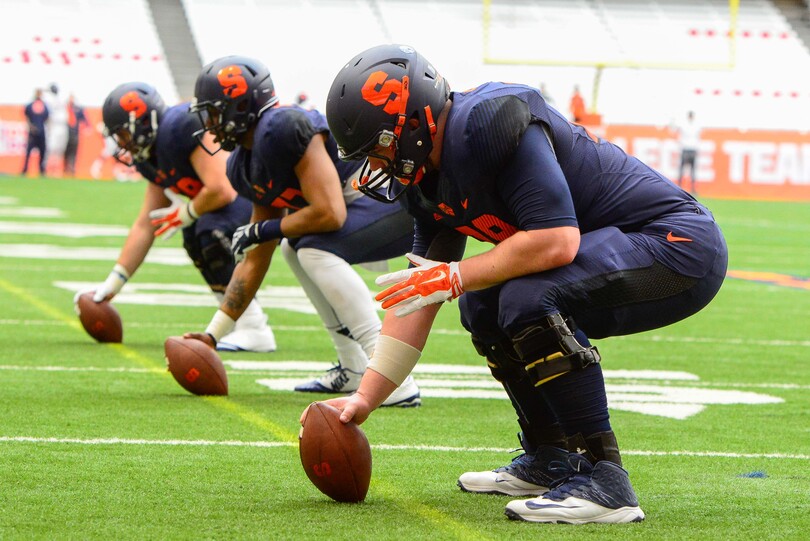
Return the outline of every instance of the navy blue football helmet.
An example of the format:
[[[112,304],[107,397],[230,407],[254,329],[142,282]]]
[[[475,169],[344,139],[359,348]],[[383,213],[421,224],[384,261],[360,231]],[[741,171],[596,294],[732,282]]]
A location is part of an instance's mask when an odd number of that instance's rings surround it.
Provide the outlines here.
[[[159,93],[150,85],[140,82],[132,82],[119,85],[107,97],[102,108],[102,114],[104,125],[104,135],[113,138],[118,146],[114,154],[115,159],[128,166],[148,160],[157,135],[158,127],[166,107]]]
[[[366,50],[349,61],[337,75],[328,94],[326,114],[330,130],[338,143],[342,160],[352,160],[371,157],[387,165],[369,177],[368,160],[361,174],[358,189],[373,198],[391,203],[403,194],[407,188],[421,180],[428,157],[433,148],[433,138],[436,132],[436,122],[449,97],[450,89],[446,81],[427,60],[411,47],[404,45],[383,45]],[[393,149],[393,159],[372,151],[379,146]]]
[[[221,149],[232,151],[241,142],[244,135],[256,123],[263,112],[279,103],[268,68],[255,59],[239,56],[226,56],[204,66],[196,81],[195,88],[195,96],[190,109],[199,115],[204,128],[194,134],[205,150],[212,154]],[[205,131],[211,132],[220,146],[214,150],[206,148],[202,141]]]

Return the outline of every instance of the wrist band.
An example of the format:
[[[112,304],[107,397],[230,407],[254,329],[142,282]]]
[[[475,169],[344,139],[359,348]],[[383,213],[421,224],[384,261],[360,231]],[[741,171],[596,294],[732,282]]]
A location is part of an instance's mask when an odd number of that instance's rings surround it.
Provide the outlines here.
[[[199,218],[199,214],[195,211],[193,204],[193,200],[189,200],[187,204],[187,212],[190,217],[194,220],[196,220]]]
[[[217,310],[205,331],[208,334],[213,338],[216,343],[218,343],[220,339],[231,331],[235,325],[235,321],[222,310]]]
[[[124,282],[128,281],[130,275],[126,268],[123,265],[116,263],[111,271],[119,275]]]
[[[399,386],[400,386],[412,371],[421,356],[421,351],[397,339],[381,334],[378,339],[368,367],[372,369]]]
[[[257,235],[262,243],[263,242],[283,238],[283,234],[281,230],[281,219],[272,219],[268,220],[264,220],[258,224]]]

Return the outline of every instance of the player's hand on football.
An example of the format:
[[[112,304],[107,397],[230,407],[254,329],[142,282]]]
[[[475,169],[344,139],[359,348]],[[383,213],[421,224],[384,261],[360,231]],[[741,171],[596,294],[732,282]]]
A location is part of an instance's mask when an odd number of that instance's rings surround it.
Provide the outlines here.
[[[259,233],[261,222],[257,222],[241,226],[236,229],[232,238],[231,247],[235,262],[237,263],[243,260],[247,252],[255,248],[261,241]]]
[[[340,420],[344,424],[352,421],[360,426],[369,416],[373,409],[369,403],[362,394],[355,393],[347,397],[342,397],[330,399],[323,402],[341,411]],[[302,426],[306,415],[302,414],[300,420]]]
[[[194,210],[192,201],[185,201],[168,188],[164,192],[171,202],[170,206],[148,212],[151,220],[151,224],[157,228],[154,234],[156,237],[163,235],[163,239],[169,239],[179,230],[193,223],[199,217]]]
[[[216,347],[216,343],[214,339],[210,334],[206,333],[184,333],[182,338],[189,339],[193,339],[198,340],[203,342],[213,349],[217,348]]]
[[[411,268],[379,276],[376,280],[376,284],[380,286],[391,286],[375,296],[376,300],[381,301],[384,309],[396,309],[395,314],[400,317],[410,314],[428,305],[452,300],[463,294],[463,285],[459,269],[459,262],[446,263],[429,260],[413,254],[407,254],[408,259],[417,266]]]
[[[94,288],[89,288],[78,291],[74,296],[74,305],[78,302],[79,297],[85,293],[90,292],[94,292],[93,299],[96,303],[111,300],[114,296],[118,294],[129,278],[129,272],[121,264],[116,264],[113,269],[109,274],[105,282]]]

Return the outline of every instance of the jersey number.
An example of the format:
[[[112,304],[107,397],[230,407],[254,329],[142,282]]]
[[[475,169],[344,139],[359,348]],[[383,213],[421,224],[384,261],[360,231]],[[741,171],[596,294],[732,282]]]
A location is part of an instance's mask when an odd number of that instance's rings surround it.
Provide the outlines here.
[[[481,241],[496,244],[506,239],[516,233],[518,229],[495,216],[490,214],[486,214],[474,219],[472,222],[473,227],[465,226],[460,226],[456,228],[461,233]]]
[[[307,201],[303,197],[302,191],[292,188],[287,188],[284,192],[277,197],[270,205],[277,208],[288,208],[297,210],[307,205]]]
[[[176,189],[187,196],[192,198],[196,196],[200,191],[202,187],[202,183],[200,181],[190,177],[183,177],[177,181],[175,185]]]

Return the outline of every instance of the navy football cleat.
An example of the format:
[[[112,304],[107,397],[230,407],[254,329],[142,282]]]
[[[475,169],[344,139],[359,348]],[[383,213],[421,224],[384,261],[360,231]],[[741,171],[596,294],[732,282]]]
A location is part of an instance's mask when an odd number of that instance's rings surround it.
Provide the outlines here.
[[[507,505],[504,513],[511,519],[534,522],[579,524],[596,523],[625,523],[642,521],[645,516],[638,504],[638,500],[630,483],[628,474],[623,468],[609,461],[600,461],[593,467],[584,457],[572,453],[569,457],[569,464],[573,471],[543,496],[534,499],[510,501]]]
[[[536,452],[522,454],[515,458],[512,463],[492,471],[478,472],[468,472],[461,475],[457,483],[462,490],[467,492],[516,496],[523,496],[540,495],[548,491],[548,487],[555,482],[566,477],[570,472],[568,468],[568,451],[550,446],[540,446]]]

